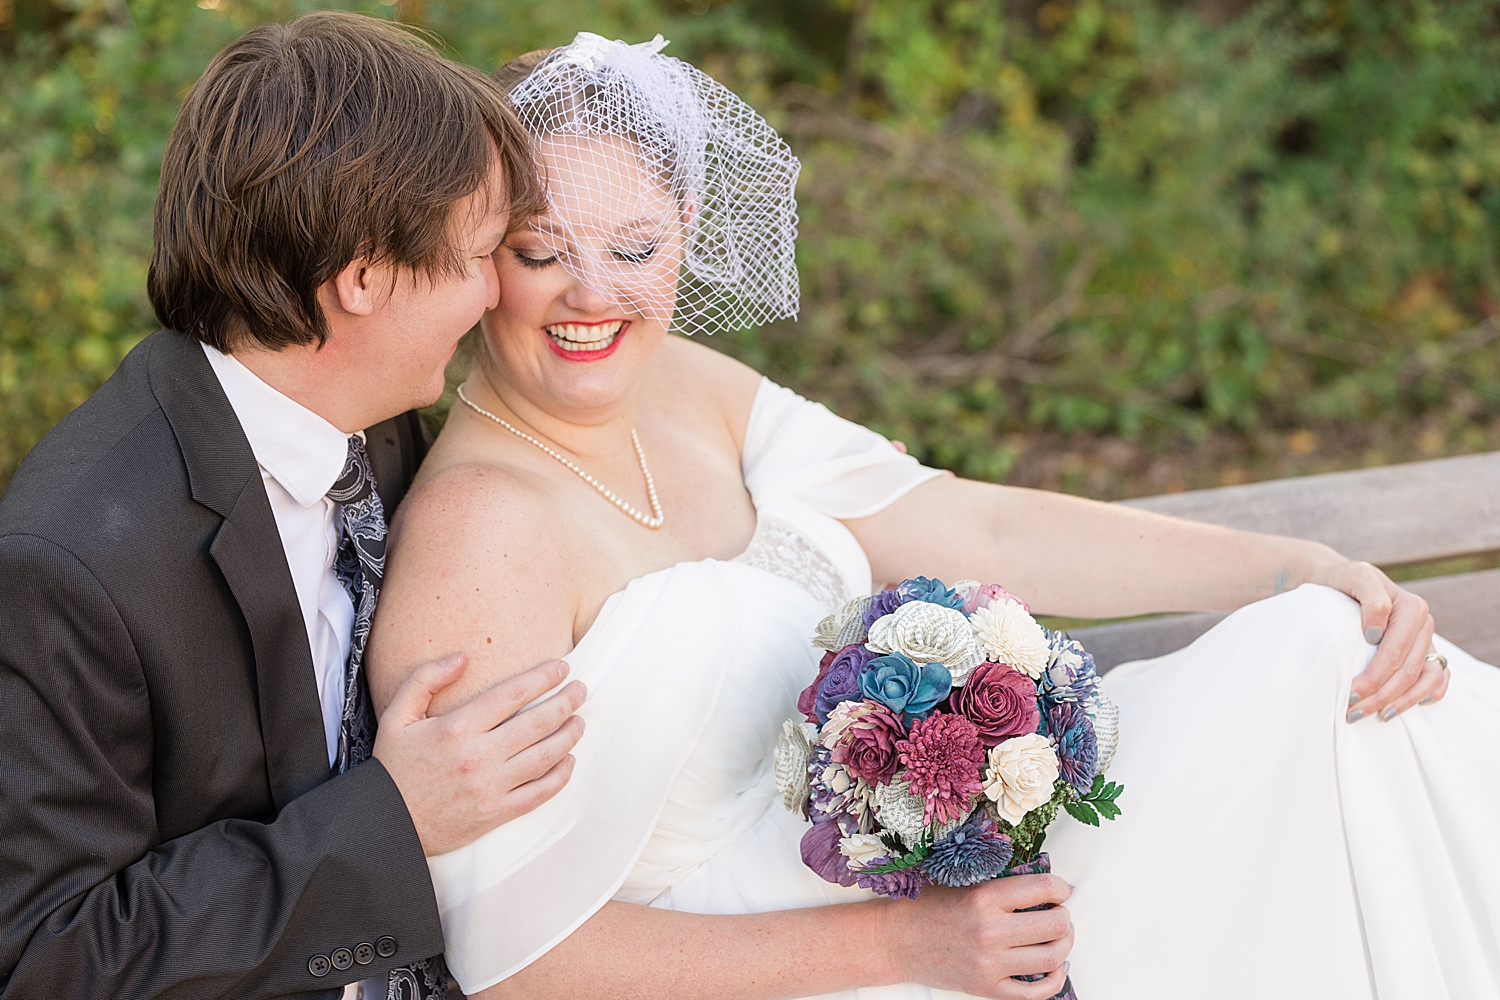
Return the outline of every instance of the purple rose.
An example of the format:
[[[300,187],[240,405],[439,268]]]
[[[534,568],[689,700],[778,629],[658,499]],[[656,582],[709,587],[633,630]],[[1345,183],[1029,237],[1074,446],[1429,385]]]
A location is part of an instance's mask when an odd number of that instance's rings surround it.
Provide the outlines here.
[[[816,823],[801,838],[801,855],[805,864],[823,879],[846,887],[856,885],[857,878],[848,868],[846,859],[839,849],[840,843],[845,834],[838,819],[830,819]]]
[[[1036,732],[1040,720],[1035,682],[1022,672],[1010,666],[986,662],[974,668],[962,686],[954,691],[951,701],[952,711],[969,719],[977,727],[983,746],[992,747],[1012,737]]]
[[[826,724],[829,715],[841,702],[862,700],[859,678],[868,663],[879,655],[862,644],[851,644],[838,652],[830,663],[827,671],[819,685],[814,702],[816,721],[819,725]]]
[[[816,711],[816,699],[817,691],[825,677],[833,661],[837,654],[832,651],[825,653],[820,662],[818,675],[815,679],[799,696],[797,707],[798,711],[802,713],[810,723],[820,723]]]

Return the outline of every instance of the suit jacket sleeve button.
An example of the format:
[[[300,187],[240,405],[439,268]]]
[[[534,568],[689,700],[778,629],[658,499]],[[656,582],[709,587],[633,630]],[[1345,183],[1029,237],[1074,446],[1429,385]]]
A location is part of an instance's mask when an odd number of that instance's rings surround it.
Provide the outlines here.
[[[346,970],[352,966],[354,959],[352,952],[347,948],[341,948],[332,952],[330,956],[330,960],[333,967],[341,971]]]
[[[369,965],[374,959],[376,954],[374,946],[366,941],[355,946],[353,950],[353,955],[355,962],[361,965]]]
[[[397,942],[392,936],[383,936],[376,941],[375,946],[376,951],[380,957],[388,958],[394,955],[397,950]]]
[[[312,957],[308,963],[308,971],[312,976],[320,978],[327,976],[332,968],[328,957],[320,954]]]

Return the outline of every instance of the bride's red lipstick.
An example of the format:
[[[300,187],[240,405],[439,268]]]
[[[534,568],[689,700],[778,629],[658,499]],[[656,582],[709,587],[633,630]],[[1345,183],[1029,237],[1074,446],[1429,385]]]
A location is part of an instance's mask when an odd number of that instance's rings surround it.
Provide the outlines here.
[[[585,326],[598,326],[616,323],[621,323],[620,329],[608,346],[595,350],[567,350],[558,345],[551,335],[544,329],[543,334],[547,344],[554,354],[567,361],[582,362],[600,360],[608,357],[616,351],[631,325],[629,320],[605,320],[592,323],[571,323],[566,325]]]

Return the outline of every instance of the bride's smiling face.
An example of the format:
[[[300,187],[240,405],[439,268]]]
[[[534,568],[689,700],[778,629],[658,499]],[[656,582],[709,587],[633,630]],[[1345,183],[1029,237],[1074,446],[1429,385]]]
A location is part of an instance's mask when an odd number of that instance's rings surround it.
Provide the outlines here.
[[[551,209],[508,237],[495,254],[501,289],[498,306],[481,321],[488,349],[500,378],[546,410],[588,410],[611,404],[631,390],[665,336],[675,302],[678,274],[684,251],[685,226],[683,205],[640,160],[633,142],[614,136],[551,136],[540,141],[538,151],[550,193]]]

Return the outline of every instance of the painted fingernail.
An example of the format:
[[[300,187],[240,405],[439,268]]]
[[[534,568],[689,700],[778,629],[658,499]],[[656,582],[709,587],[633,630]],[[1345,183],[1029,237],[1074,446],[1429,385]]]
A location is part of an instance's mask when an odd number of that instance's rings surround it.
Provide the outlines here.
[[[1429,705],[1433,703],[1433,697],[1429,695],[1421,701],[1419,703],[1420,706],[1425,706]]]
[[[1346,716],[1346,722],[1352,724],[1357,722],[1366,716],[1363,710],[1356,709],[1349,712]]]
[[[1357,692],[1351,691],[1347,703],[1349,706],[1353,706],[1356,702],[1360,700],[1360,696]]]
[[[1367,643],[1373,645],[1378,645],[1383,637],[1384,629],[1376,626],[1372,626],[1364,628],[1364,637]]]
[[[1380,713],[1381,721],[1388,722],[1395,718],[1399,713],[1399,709],[1395,706],[1390,706]]]

